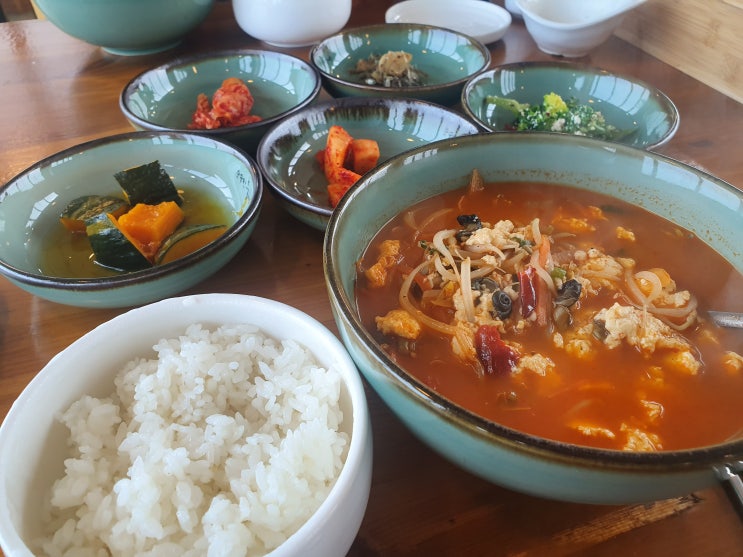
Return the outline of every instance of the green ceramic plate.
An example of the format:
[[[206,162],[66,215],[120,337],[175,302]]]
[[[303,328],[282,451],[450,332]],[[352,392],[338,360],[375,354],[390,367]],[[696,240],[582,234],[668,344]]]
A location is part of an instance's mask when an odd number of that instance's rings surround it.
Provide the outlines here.
[[[622,134],[616,141],[637,147],[648,149],[660,146],[671,139],[679,126],[679,113],[672,101],[662,92],[643,82],[596,68],[571,63],[553,62],[527,62],[505,65],[482,73],[469,80],[462,91],[461,104],[466,113],[486,131],[508,131],[515,118],[514,113],[488,102],[486,98],[491,95],[513,99],[521,103],[540,104],[544,95],[554,91],[566,100],[572,98],[583,104],[588,104],[602,113],[607,122],[620,130]]]
[[[211,97],[227,77],[238,77],[247,84],[255,101],[251,112],[263,118],[260,122],[229,128],[201,131],[197,133],[233,143],[253,155],[262,136],[276,122],[309,104],[318,96],[321,86],[319,75],[307,62],[283,53],[257,50],[240,50],[214,53],[195,57],[181,58],[144,72],[132,79],[121,92],[119,103],[122,111],[136,129],[164,131],[193,131],[188,129],[200,92]]]
[[[268,132],[259,146],[257,160],[267,184],[287,211],[301,221],[323,231],[332,212],[328,201],[327,180],[315,157],[316,153],[325,147],[330,126],[339,124],[354,137],[377,140],[380,150],[380,163],[407,150],[438,140],[477,133],[477,127],[463,116],[439,105],[408,99],[360,98],[343,98],[311,106],[282,121]]]
[[[348,96],[370,96],[415,98],[445,105],[457,104],[464,83],[472,76],[488,67],[490,63],[490,53],[484,45],[472,37],[447,29],[423,24],[405,23],[374,25],[350,29],[322,41],[311,50],[310,59],[312,63],[321,74],[324,87],[333,97]],[[365,84],[359,76],[353,73],[358,61],[374,56],[380,56],[390,51],[403,51],[411,54],[413,66],[426,74],[426,83],[422,86],[390,88]]]

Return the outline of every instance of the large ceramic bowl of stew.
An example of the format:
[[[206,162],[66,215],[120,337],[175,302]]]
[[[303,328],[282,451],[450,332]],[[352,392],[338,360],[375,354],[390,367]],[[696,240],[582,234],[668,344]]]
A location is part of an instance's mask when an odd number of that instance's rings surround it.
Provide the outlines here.
[[[363,176],[345,195],[330,218],[324,246],[324,266],[331,305],[342,338],[364,376],[406,427],[439,453],[473,474],[518,491],[557,500],[609,504],[649,501],[683,495],[732,477],[743,457],[743,419],[737,410],[743,385],[743,331],[715,325],[714,310],[743,311],[743,193],[731,185],[683,163],[641,149],[589,138],[536,132],[528,134],[481,134],[440,141],[399,155]]]
[[[221,269],[242,249],[255,228],[262,206],[262,177],[253,159],[227,143],[199,135],[173,132],[133,132],[103,138],[72,146],[37,162],[0,187],[0,275],[35,296],[61,304],[92,308],[136,306],[166,298],[189,289]]]

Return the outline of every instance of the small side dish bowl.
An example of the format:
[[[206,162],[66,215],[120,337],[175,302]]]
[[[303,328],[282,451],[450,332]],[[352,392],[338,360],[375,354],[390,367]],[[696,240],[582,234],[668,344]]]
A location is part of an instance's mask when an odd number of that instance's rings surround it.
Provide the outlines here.
[[[347,29],[322,41],[311,50],[310,61],[320,73],[324,87],[333,97],[354,96],[399,97],[414,98],[449,106],[457,104],[464,83],[471,77],[488,67],[491,59],[489,50],[480,42],[470,36],[440,27],[414,23],[397,23],[372,25]],[[420,85],[388,86],[367,83],[362,75],[357,72],[357,63],[369,60],[377,60],[388,52],[402,52],[412,56],[408,65],[423,74]]]
[[[166,50],[175,46],[190,32],[196,28],[206,19],[212,8],[215,0],[92,0],[71,3],[64,0],[35,0],[35,5],[51,23],[67,34],[118,55],[143,55]]]
[[[71,504],[84,513],[102,512],[85,526],[99,547],[114,537],[127,548],[134,538],[155,546],[154,536],[142,535],[142,530],[164,524],[170,548],[207,554],[210,540],[212,551],[222,554],[229,548],[263,550],[279,557],[317,556],[345,556],[361,524],[369,495],[372,466],[371,428],[363,384],[351,358],[334,334],[314,318],[290,306],[264,298],[232,294],[205,294],[169,299],[131,310],[97,327],[57,354],[36,376],[15,401],[0,428],[0,449],[4,455],[0,487],[0,545],[7,556],[24,557],[38,554],[39,540],[49,536],[53,482],[67,474],[90,483],[77,492],[80,498]],[[82,398],[99,412],[86,423],[69,421],[104,443],[95,450],[106,453],[108,462],[94,461],[98,476],[94,479],[64,461],[73,453],[70,430],[59,417]],[[140,453],[139,465],[128,449],[114,443],[117,425],[108,428],[111,406],[121,408],[121,426],[126,426],[129,448]],[[112,498],[94,503],[97,494],[135,490],[132,498],[112,503],[121,513],[100,511]],[[135,359],[159,360],[157,378],[138,365],[137,375],[121,373],[127,363],[131,371]],[[134,384],[138,385],[138,401],[149,395],[150,406],[130,405],[126,396],[111,396]],[[127,410],[149,420],[150,429],[137,427]],[[195,516],[209,508],[210,533]],[[174,438],[192,436],[173,442],[152,435],[168,430]],[[202,380],[208,374],[210,383],[199,389],[189,379]],[[140,482],[127,487],[127,471]],[[275,409],[297,404],[280,417]],[[306,489],[323,485],[316,493],[303,493],[302,481]],[[248,511],[238,504],[241,496],[250,502]],[[160,394],[182,393],[168,402]],[[139,497],[145,507],[131,514]],[[257,428],[241,435],[232,428]],[[156,491],[146,479],[160,480]],[[230,415],[219,409],[241,407]],[[225,400],[217,400],[216,392],[226,391]],[[116,522],[119,535],[107,528]],[[271,517],[271,508],[285,512]],[[159,387],[148,391],[147,380]],[[251,465],[235,464],[251,458]],[[184,523],[196,523],[191,531]],[[89,454],[78,458],[90,462]]]
[[[418,23],[448,28],[473,37],[484,44],[494,43],[504,36],[512,21],[511,14],[505,9],[488,1],[484,2],[480,0],[405,0],[392,5],[385,13],[385,22],[390,23]]]
[[[262,178],[255,162],[240,151],[225,143],[201,136],[174,132],[133,132],[87,142],[61,151],[33,165],[13,178],[0,189],[0,242],[0,273],[16,285],[39,297],[63,304],[86,307],[119,307],[134,306],[168,297],[191,287],[217,271],[236,255],[251,234],[257,222],[262,204]],[[122,190],[113,175],[117,172],[157,161],[178,189],[196,205],[196,210],[212,207],[209,211],[227,230],[200,249],[173,261],[130,272],[108,271],[88,261],[91,248],[84,235],[77,239],[59,223],[62,212],[71,201],[84,196],[99,195],[123,198]]]
[[[268,132],[259,146],[257,160],[267,184],[281,205],[297,219],[319,230],[325,230],[332,210],[328,200],[327,180],[316,158],[317,153],[325,148],[329,128],[334,125],[342,126],[354,138],[376,140],[379,146],[381,162],[410,149],[442,139],[477,133],[477,127],[462,115],[439,105],[411,99],[361,98],[342,98],[313,105],[285,119]]]
[[[381,346],[378,333],[360,317],[357,286],[357,267],[374,235],[389,221],[418,202],[444,192],[462,191],[475,168],[481,173],[486,192],[492,187],[493,206],[499,198],[499,183],[564,184],[576,189],[604,194],[652,212],[696,235],[731,264],[739,286],[743,265],[743,191],[697,169],[658,154],[628,146],[581,137],[541,133],[519,134],[493,133],[445,140],[409,151],[375,168],[352,187],[331,216],[325,238],[323,261],[331,306],[344,343],[369,383],[406,426],[432,448],[466,470],[508,488],[546,498],[596,504],[617,504],[665,499],[718,485],[718,470],[738,466],[743,457],[743,443],[739,431],[726,440],[682,450],[641,451],[600,449],[538,437],[484,418],[440,393],[449,377],[437,381],[432,363],[430,382],[411,375]],[[479,376],[472,370],[473,383],[486,391],[489,375]],[[409,214],[411,228],[420,232],[414,216]],[[417,264],[414,257],[401,266],[410,269]],[[508,197],[499,210],[507,217]],[[600,381],[614,385],[610,375],[603,375]],[[729,425],[732,431],[740,427],[740,420]],[[538,386],[525,376],[524,385]],[[708,280],[700,273],[694,283]],[[733,289],[727,297],[740,299]],[[401,342],[400,353],[411,347]],[[539,398],[532,393],[525,404]],[[417,358],[426,358],[421,349]],[[731,396],[725,404],[735,404]],[[679,267],[686,266],[685,255]]]
[[[516,0],[517,7],[520,11],[527,29],[540,50],[548,54],[569,57],[581,57],[586,55],[592,50],[604,43],[621,23],[626,13],[647,0],[620,0],[609,2],[586,2],[579,0]]]
[[[566,62],[524,62],[504,65],[485,71],[468,81],[462,92],[461,104],[465,113],[485,131],[509,131],[516,118],[515,112],[487,100],[492,96],[511,99],[520,103],[538,107],[546,94],[555,93],[567,101],[572,99],[580,105],[587,105],[602,114],[606,122],[619,130],[618,142],[647,149],[655,148],[669,141],[677,131],[680,120],[679,112],[673,102],[662,92],[650,85],[636,79],[584,65]]]
[[[273,124],[313,102],[321,92],[320,76],[311,65],[300,59],[284,53],[260,50],[236,50],[212,53],[177,59],[143,72],[132,79],[122,90],[119,100],[120,108],[135,129],[197,133],[230,142],[253,155],[262,136]],[[197,106],[197,97],[204,93],[210,100],[226,78],[238,78],[246,84],[254,100],[250,113],[260,117],[260,121],[229,127],[210,129],[188,129]]]

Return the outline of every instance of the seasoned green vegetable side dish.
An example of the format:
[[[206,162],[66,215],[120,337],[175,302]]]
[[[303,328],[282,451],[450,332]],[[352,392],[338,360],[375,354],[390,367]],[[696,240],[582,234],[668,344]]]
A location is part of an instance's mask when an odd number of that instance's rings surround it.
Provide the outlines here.
[[[515,119],[508,128],[517,131],[548,131],[587,136],[602,139],[613,140],[625,134],[613,125],[607,123],[602,113],[596,110],[588,104],[581,104],[575,99],[564,100],[559,94],[552,92],[545,95],[540,105],[531,105],[508,98],[495,96],[487,96],[485,102],[510,111],[514,113]]]

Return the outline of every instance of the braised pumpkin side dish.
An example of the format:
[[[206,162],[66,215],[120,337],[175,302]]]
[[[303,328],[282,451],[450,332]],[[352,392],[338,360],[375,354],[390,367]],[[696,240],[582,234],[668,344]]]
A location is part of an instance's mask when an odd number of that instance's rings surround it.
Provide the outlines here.
[[[123,190],[123,197],[88,195],[74,199],[61,211],[60,222],[71,236],[85,238],[88,251],[93,251],[89,258],[96,266],[119,272],[131,272],[170,262],[198,250],[217,238],[226,230],[227,226],[221,221],[217,223],[192,222],[182,194],[157,160],[147,164],[121,171],[113,175]],[[74,251],[81,251],[77,249],[61,250],[68,258],[74,258]],[[71,276],[87,276],[76,274],[72,271]],[[71,238],[73,244],[79,242]]]
[[[364,324],[395,363],[429,387],[468,410],[487,419],[533,435],[585,446],[624,451],[664,451],[710,445],[743,436],[743,421],[738,412],[743,383],[743,332],[714,326],[706,311],[731,307],[743,291],[743,275],[693,234],[647,211],[614,198],[565,186],[524,183],[485,184],[476,172],[467,188],[435,196],[394,217],[373,239],[358,266],[356,290],[357,305]]]

